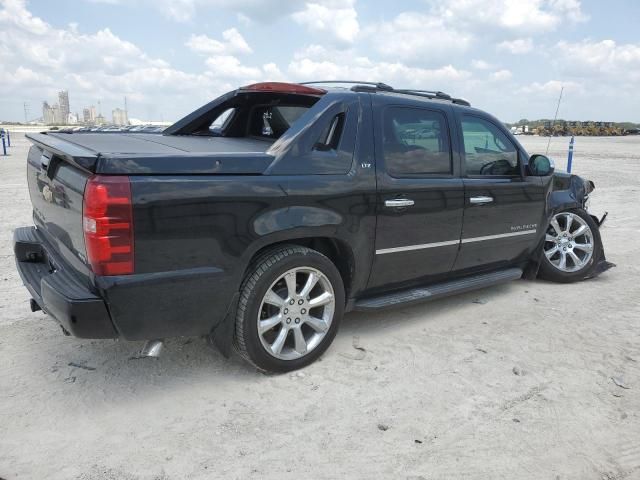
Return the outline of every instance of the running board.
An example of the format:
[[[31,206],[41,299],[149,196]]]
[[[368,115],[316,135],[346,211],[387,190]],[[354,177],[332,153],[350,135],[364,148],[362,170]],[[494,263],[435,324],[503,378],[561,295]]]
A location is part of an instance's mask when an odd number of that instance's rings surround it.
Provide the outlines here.
[[[515,280],[522,277],[523,270],[519,268],[512,268],[488,273],[480,274],[460,279],[424,287],[420,287],[391,293],[355,301],[354,310],[361,311],[374,310],[392,307],[403,304],[402,305],[433,300],[455,294],[462,293]]]

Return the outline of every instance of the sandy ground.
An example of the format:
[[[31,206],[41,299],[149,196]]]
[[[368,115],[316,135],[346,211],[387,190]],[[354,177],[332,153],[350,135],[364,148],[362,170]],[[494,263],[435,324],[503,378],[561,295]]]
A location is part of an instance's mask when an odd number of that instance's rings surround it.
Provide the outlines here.
[[[640,479],[640,287],[639,276],[640,240],[640,137],[577,139],[574,171],[593,179],[598,187],[591,204],[594,212],[611,212],[602,233],[608,257],[619,266],[594,280],[572,285],[519,281],[499,287],[382,314],[348,314],[334,344],[320,361],[298,373],[278,376],[260,375],[235,357],[228,361],[198,338],[169,340],[161,359],[129,360],[141,344],[115,341],[87,341],[63,336],[58,326],[40,313],[30,314],[27,294],[15,270],[11,250],[12,229],[30,223],[30,205],[25,184],[26,139],[16,133],[10,157],[0,157],[0,477],[7,479],[205,479],[292,478],[471,479]],[[550,153],[565,167],[566,138],[552,139]],[[530,152],[545,152],[547,138],[520,137]],[[91,370],[69,366],[69,362],[89,366]]]

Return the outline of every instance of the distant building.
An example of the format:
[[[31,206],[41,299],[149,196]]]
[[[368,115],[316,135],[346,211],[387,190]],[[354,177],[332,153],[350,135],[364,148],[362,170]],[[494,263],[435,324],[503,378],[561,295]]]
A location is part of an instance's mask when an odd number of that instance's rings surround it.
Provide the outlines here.
[[[103,115],[101,114],[100,114],[95,117],[95,124],[98,125],[102,125],[106,123],[106,121]]]
[[[70,110],[68,90],[64,90],[60,91],[58,95],[60,112],[60,119],[63,120],[59,123],[67,123],[69,119]]]
[[[43,123],[47,124],[48,125],[52,125],[56,123],[55,117],[53,108],[47,103],[49,102],[44,101],[43,104],[43,113],[42,115],[43,119]]]
[[[92,105],[92,106],[84,108],[83,111],[83,122],[87,124],[94,124],[96,120],[96,110],[95,106]]]
[[[42,118],[44,123],[50,125],[61,125],[78,123],[78,114],[70,111],[68,91],[64,90],[58,93],[58,103],[51,105],[45,101],[43,103],[43,113]]]
[[[118,126],[123,125],[128,125],[129,123],[127,116],[127,112],[125,110],[118,108],[117,108],[112,111],[112,116],[113,124]]]
[[[60,106],[58,104],[54,104],[52,107],[53,111],[54,123],[57,124],[61,124],[66,123],[63,119],[63,118]]]

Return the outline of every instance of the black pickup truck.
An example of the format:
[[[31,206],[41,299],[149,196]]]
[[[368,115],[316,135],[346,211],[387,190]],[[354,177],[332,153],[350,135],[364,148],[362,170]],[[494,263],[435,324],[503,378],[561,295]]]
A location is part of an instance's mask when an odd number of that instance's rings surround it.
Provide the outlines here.
[[[601,221],[586,212],[586,202],[594,184],[577,176],[555,171],[549,159],[541,155],[530,156],[499,120],[461,100],[439,92],[394,89],[384,84],[324,82],[317,84],[263,83],[246,86],[219,97],[166,129],[162,135],[127,133],[44,133],[27,135],[33,144],[28,154],[27,173],[35,226],[18,228],[13,235],[17,268],[30,293],[32,310],[43,310],[62,326],[64,333],[83,338],[115,338],[159,341],[170,336],[206,336],[228,356],[233,344],[244,358],[263,370],[288,371],[311,363],[329,347],[345,311],[377,309],[431,299],[537,274],[563,283],[594,276],[607,268],[599,232]]]

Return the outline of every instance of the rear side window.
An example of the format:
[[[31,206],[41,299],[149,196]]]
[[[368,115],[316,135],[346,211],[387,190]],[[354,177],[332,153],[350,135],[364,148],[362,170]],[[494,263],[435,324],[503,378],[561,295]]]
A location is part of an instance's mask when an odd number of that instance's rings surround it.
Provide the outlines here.
[[[234,108],[228,108],[222,112],[210,125],[209,129],[212,134],[219,134],[223,130],[226,125],[231,119],[236,109]]]
[[[451,174],[451,152],[448,128],[445,117],[442,113],[430,110],[407,107],[391,107],[385,110],[383,121],[383,152],[385,164],[388,172],[391,176],[410,176],[430,174]]]
[[[337,150],[345,119],[345,113],[340,113],[333,117],[323,130],[314,147],[315,150],[327,151],[332,150]]]
[[[228,108],[222,112],[212,123],[210,127],[211,128],[222,128],[227,122],[231,117],[235,111],[235,108]]]
[[[252,110],[250,121],[249,130],[249,136],[277,139],[299,118],[311,107],[305,106],[288,106],[280,105],[278,106],[258,106]]]
[[[490,122],[478,117],[468,116],[463,116],[462,125],[462,130],[464,142],[466,174],[471,175],[508,176],[516,176],[520,174],[517,150],[515,146],[497,126]]]

